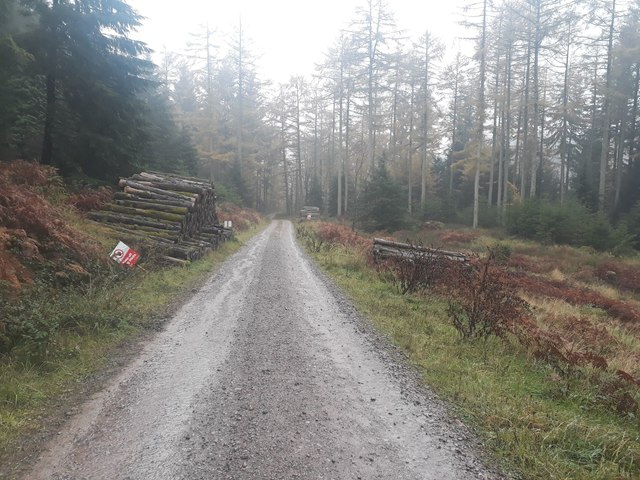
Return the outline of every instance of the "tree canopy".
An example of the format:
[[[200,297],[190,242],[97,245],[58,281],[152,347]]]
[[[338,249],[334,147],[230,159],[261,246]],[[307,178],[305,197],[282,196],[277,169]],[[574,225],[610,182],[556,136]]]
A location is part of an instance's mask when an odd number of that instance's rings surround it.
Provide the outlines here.
[[[0,44],[0,55],[10,67],[0,75],[0,101],[7,106],[0,119],[1,158],[21,157],[56,166],[66,175],[82,174],[91,177],[108,179],[118,175],[125,175],[142,166],[149,165],[171,170],[195,171],[197,159],[193,145],[186,131],[177,125],[166,97],[160,91],[162,86],[148,57],[150,52],[144,43],[131,39],[130,35],[140,24],[140,17],[126,2],[118,0],[81,0],[28,1],[8,0],[0,13],[0,20],[6,28]]]

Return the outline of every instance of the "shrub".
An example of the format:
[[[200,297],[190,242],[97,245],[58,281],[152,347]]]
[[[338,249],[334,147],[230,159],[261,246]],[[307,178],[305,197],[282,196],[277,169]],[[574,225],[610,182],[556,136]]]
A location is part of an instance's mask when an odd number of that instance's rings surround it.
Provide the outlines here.
[[[512,252],[510,245],[500,242],[496,242],[491,248],[495,257],[496,263],[501,264],[506,264],[509,260],[511,256]]]
[[[510,254],[506,262],[506,266],[519,271],[533,273],[546,273],[550,272],[556,268],[558,264],[545,257],[540,258],[522,254]]]
[[[85,264],[95,262],[99,258],[99,249],[96,242],[91,241],[88,237],[67,223],[60,208],[52,204],[44,194],[58,196],[61,182],[54,169],[22,161],[5,163],[0,162],[0,247],[0,263],[4,268],[0,269],[0,279],[8,282],[16,287],[29,281],[31,277],[29,273],[34,267],[47,268],[53,271],[66,268],[69,263],[74,262]]]
[[[448,260],[440,255],[437,250],[427,251],[416,250],[411,257],[391,257],[384,261],[384,268],[390,270],[392,274],[391,282],[401,294],[411,293],[431,288],[434,284],[442,279],[448,268],[455,268],[452,261]]]
[[[303,223],[299,223],[296,230],[297,236],[304,244],[307,249],[315,253],[320,252],[324,244],[324,240],[320,238],[320,237],[315,230],[310,224]]]
[[[636,249],[640,249],[640,201],[634,205],[622,218],[622,223],[626,228],[629,234],[630,238],[630,242]]]
[[[217,205],[217,211],[220,222],[227,221],[231,221],[235,230],[242,231],[251,228],[251,226],[259,224],[261,221],[261,217],[259,213],[252,209],[247,208],[243,208],[233,203],[228,202],[224,202]]]
[[[67,201],[67,203],[73,206],[80,211],[84,211],[85,212],[99,209],[113,198],[113,191],[107,187],[100,187],[96,190],[85,190],[71,195]]]
[[[494,251],[490,250],[486,259],[472,269],[459,264],[452,275],[448,275],[449,281],[447,287],[449,295],[453,294],[454,298],[449,304],[448,312],[456,329],[463,338],[484,338],[490,335],[504,337],[506,333],[514,330],[514,326],[528,315],[529,305],[517,295],[516,289],[503,274],[503,270],[495,267],[496,256]]]
[[[615,229],[602,214],[590,212],[585,206],[573,200],[562,205],[542,200],[530,200],[509,208],[507,219],[507,231],[512,234],[542,242],[592,247],[598,250],[610,250],[622,248],[629,243],[629,236],[623,227]]]
[[[339,246],[344,247],[354,247],[365,250],[371,247],[371,241],[345,225],[327,222],[315,222],[311,223],[305,222],[298,223],[297,232],[298,237],[302,240],[307,248],[314,252],[319,252],[322,248],[327,247]]]
[[[612,299],[590,289],[574,287],[563,281],[550,280],[521,273],[514,272],[509,275],[511,283],[515,286],[535,295],[544,296],[561,299],[573,305],[591,305],[603,309],[612,316],[617,318],[624,322],[637,325],[640,321],[640,310],[631,304],[627,302]]]
[[[359,235],[352,229],[344,225],[324,222],[314,224],[313,228],[321,239],[331,245],[350,246],[365,247],[371,244],[369,240]]]
[[[476,239],[479,235],[479,233],[474,231],[457,231],[453,230],[451,231],[446,231],[442,232],[439,236],[441,242],[445,244],[450,243],[469,243]]]
[[[623,264],[618,262],[607,261],[599,264],[595,269],[595,273],[598,278],[606,282],[618,287],[635,292],[640,291],[640,268]]]

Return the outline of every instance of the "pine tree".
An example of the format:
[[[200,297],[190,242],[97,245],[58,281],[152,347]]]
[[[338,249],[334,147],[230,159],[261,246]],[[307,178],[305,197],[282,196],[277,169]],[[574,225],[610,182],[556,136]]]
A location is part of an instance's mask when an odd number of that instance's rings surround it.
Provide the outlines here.
[[[372,231],[384,230],[389,231],[398,230],[404,226],[406,213],[405,198],[402,188],[392,177],[388,169],[386,156],[382,155],[379,159],[366,184],[359,200],[359,213],[357,221],[365,230]]]
[[[140,17],[126,2],[119,0],[88,0],[82,1],[55,0],[30,2],[41,21],[32,50],[45,78],[46,103],[41,162],[62,167],[66,170],[80,169],[89,175],[106,176],[110,170],[117,169],[124,172],[134,166],[144,133],[139,126],[139,113],[143,107],[136,96],[150,85],[145,78],[151,70],[152,63],[140,57],[149,51],[144,44],[128,37],[140,23]]]

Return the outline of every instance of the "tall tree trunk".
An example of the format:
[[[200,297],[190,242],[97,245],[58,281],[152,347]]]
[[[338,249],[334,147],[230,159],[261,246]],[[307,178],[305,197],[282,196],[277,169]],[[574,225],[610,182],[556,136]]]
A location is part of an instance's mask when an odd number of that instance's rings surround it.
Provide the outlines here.
[[[493,203],[493,199],[495,168],[495,164],[498,140],[498,107],[499,85],[499,81],[500,77],[499,72],[500,56],[498,53],[496,63],[496,75],[494,89],[493,121],[492,132],[492,145],[490,163],[490,174],[487,201],[488,207],[491,207]]]
[[[345,179],[344,184],[344,211],[345,213],[349,211],[349,189],[350,167],[350,105],[351,89],[349,84],[348,88],[346,100],[345,136],[345,151],[344,162],[345,166],[344,171],[344,175]]]
[[[546,100],[546,69],[545,71],[543,90],[543,98],[541,106],[539,107],[540,111],[540,128],[539,149],[538,163],[537,170],[538,170],[536,186],[539,197],[542,193],[542,186],[544,166],[544,146],[545,130]]]
[[[412,80],[411,84],[409,120],[409,144],[407,162],[407,171],[408,193],[408,212],[410,216],[412,213],[412,191],[413,181],[412,174],[413,152],[413,133],[414,101],[414,83]]]
[[[296,200],[295,204],[296,212],[302,208],[303,199],[302,170],[301,136],[300,108],[301,98],[301,80],[299,79],[296,85],[296,140],[296,159],[297,163],[296,180]]]
[[[613,43],[615,20],[616,4],[616,0],[612,0],[611,13],[609,28],[607,55],[607,66],[605,84],[605,91],[603,103],[603,107],[604,117],[602,126],[603,130],[599,177],[598,200],[599,211],[604,211],[605,204],[606,174],[608,162],[610,128],[611,118],[610,97],[613,49]]]
[[[559,150],[561,163],[560,199],[560,205],[565,204],[566,186],[565,180],[567,168],[567,148],[568,126],[568,111],[569,89],[569,80],[570,58],[572,35],[572,25],[570,22],[567,34],[567,41],[564,66],[564,77],[562,99],[562,120],[560,144]]]
[[[292,211],[290,199],[289,186],[289,179],[287,163],[286,147],[287,143],[286,138],[286,121],[284,113],[281,116],[281,151],[282,157],[283,173],[285,193],[285,199],[287,215],[291,215]]]
[[[516,142],[515,147],[514,170],[513,185],[516,186],[518,182],[518,179],[521,175],[522,151],[521,144],[522,122],[524,106],[523,97],[524,99],[524,91],[520,95],[520,104],[518,108],[518,115],[516,125]],[[523,78],[523,84],[525,81]]]
[[[615,188],[614,201],[614,208],[619,207],[620,197],[620,193],[622,181],[623,164],[624,146],[625,131],[624,124],[625,126],[624,116],[621,114],[621,119],[618,124],[618,133],[616,141],[616,159],[615,163],[616,167]]]
[[[511,93],[512,71],[511,63],[512,51],[512,45],[510,44],[507,49],[505,60],[506,78],[506,96],[505,100],[506,104],[505,111],[505,133],[503,138],[504,158],[504,168],[502,198],[503,213],[502,218],[504,218],[505,209],[508,203],[509,169],[511,153],[510,148],[511,122]]]
[[[460,52],[458,52],[456,58],[456,72],[454,82],[453,108],[452,117],[451,147],[449,162],[449,196],[451,197],[453,193],[454,167],[454,152],[456,140],[458,105],[459,74],[460,72]]]
[[[243,89],[244,85],[243,47],[243,38],[242,21],[240,17],[239,24],[239,39],[238,62],[238,91],[237,106],[238,110],[237,129],[236,133],[237,137],[237,157],[238,167],[241,179],[244,178],[243,144],[243,132],[244,114],[243,109],[244,97],[244,93]]]
[[[343,157],[342,153],[343,149],[343,96],[344,92],[343,83],[344,61],[344,52],[341,52],[340,65],[339,88],[339,103],[338,146],[337,162],[338,164],[337,207],[337,217],[341,217],[343,213]]]
[[[631,117],[629,135],[630,140],[629,143],[629,169],[631,172],[635,158],[636,148],[637,128],[638,106],[638,99],[640,92],[640,62],[637,62],[635,70],[635,81],[633,97],[633,104],[631,112]]]
[[[430,58],[429,52],[431,36],[428,31],[425,34],[425,57],[424,61],[425,71],[423,90],[424,90],[424,101],[422,117],[423,141],[423,147],[421,167],[421,189],[420,206],[423,211],[426,205],[427,181],[429,174],[428,149],[428,125],[429,97],[430,99],[429,90]]]
[[[594,62],[593,78],[592,95],[590,108],[591,112],[591,119],[589,136],[587,146],[587,154],[584,158],[585,164],[585,170],[589,179],[592,172],[594,152],[594,148],[596,139],[597,127],[596,125],[597,121],[597,110],[598,112],[597,104],[598,78],[599,56],[599,52],[596,50],[595,63]]]
[[[533,105],[532,128],[532,147],[530,189],[530,197],[536,197],[537,193],[538,173],[542,159],[542,151],[537,149],[539,145],[537,141],[538,135],[538,127],[541,122],[539,115],[540,111],[539,92],[540,88],[539,81],[539,56],[542,39],[541,28],[541,16],[542,0],[535,0],[536,11],[535,16],[534,58],[533,65]]]
[[[55,164],[54,153],[53,131],[57,119],[56,90],[58,65],[59,29],[58,20],[59,0],[53,0],[49,14],[49,23],[47,26],[47,32],[49,36],[49,40],[46,47],[47,51],[46,97],[45,116],[42,147],[40,160],[42,164],[51,165]]]
[[[479,204],[479,193],[480,173],[484,131],[485,105],[485,93],[484,93],[486,73],[486,31],[487,9],[487,0],[483,0],[482,29],[480,48],[480,84],[479,88],[477,140],[478,144],[477,147],[475,171],[474,188],[473,228],[478,228]]]
[[[525,84],[523,118],[523,130],[522,151],[520,167],[520,172],[521,176],[520,181],[521,198],[526,198],[526,190],[527,170],[531,165],[531,149],[529,143],[529,113],[528,109],[529,105],[530,85],[531,48],[531,42],[529,38],[527,49],[527,58],[525,78],[524,77]]]
[[[368,160],[368,169],[372,169],[374,165],[375,152],[374,115],[374,87],[375,83],[374,76],[374,67],[375,59],[377,54],[376,50],[377,44],[377,28],[374,32],[373,17],[373,1],[369,0],[368,5],[369,9],[368,24],[368,66],[367,91],[368,103],[367,107],[368,111],[368,142],[367,146]]]
[[[393,90],[392,113],[391,125],[389,143],[389,148],[391,161],[392,165],[396,160],[397,152],[397,107],[398,101],[399,65],[396,68]]]

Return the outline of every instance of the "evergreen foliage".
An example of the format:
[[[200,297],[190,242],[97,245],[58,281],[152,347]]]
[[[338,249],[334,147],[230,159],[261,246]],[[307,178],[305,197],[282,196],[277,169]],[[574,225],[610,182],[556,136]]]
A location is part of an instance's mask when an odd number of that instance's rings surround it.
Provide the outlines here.
[[[147,57],[150,51],[144,43],[131,39],[131,35],[140,24],[140,16],[123,0],[63,0],[45,1],[7,0],[0,10],[0,31],[5,32],[0,38],[0,138],[0,160],[10,160],[17,157],[57,166],[64,175],[81,175],[109,180],[146,167],[175,172],[196,173],[198,156],[188,131],[175,122],[168,96],[154,72],[155,67]]]
[[[598,212],[593,212],[581,203],[575,200],[569,201],[562,205],[545,200],[529,200],[510,208],[506,226],[509,233],[523,237],[547,243],[565,244],[577,246],[587,246],[600,250],[620,250],[631,244],[632,238],[626,225],[621,225],[617,228],[612,227],[604,215]]]
[[[402,187],[392,177],[386,164],[386,158],[382,155],[374,168],[359,200],[359,211],[358,222],[362,228],[368,231],[394,231],[403,228],[406,224],[405,197]]]
[[[307,193],[305,200],[305,205],[316,206],[322,209],[323,203],[323,198],[321,185],[318,176],[314,175],[311,180],[311,184]]]

